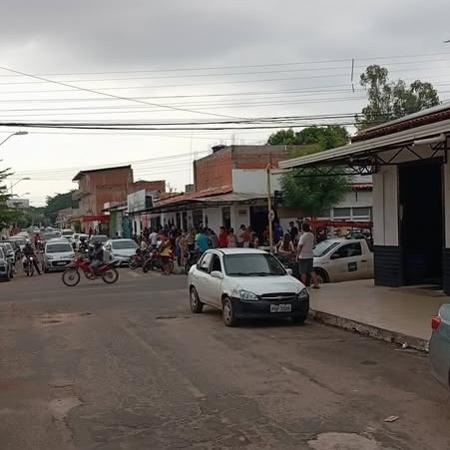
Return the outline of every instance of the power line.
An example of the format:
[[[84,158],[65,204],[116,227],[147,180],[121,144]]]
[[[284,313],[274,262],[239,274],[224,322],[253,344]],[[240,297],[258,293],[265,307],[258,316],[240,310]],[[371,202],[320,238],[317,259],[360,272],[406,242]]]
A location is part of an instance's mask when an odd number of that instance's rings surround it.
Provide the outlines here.
[[[331,59],[325,59],[321,60],[317,59],[305,61],[285,62],[244,65],[202,66],[204,67],[170,68],[145,69],[129,70],[104,71],[49,73],[41,73],[35,75],[39,76],[61,76],[84,75],[97,75],[116,74],[139,73],[175,72],[212,70],[234,69],[251,68],[274,67],[320,64],[346,62],[351,62],[352,57],[347,58]],[[396,64],[403,64],[397,59],[420,58],[428,58],[436,56],[450,56],[450,53],[445,52],[443,53],[428,53],[416,54],[375,56],[371,57],[355,58],[358,61],[387,60],[393,59]],[[18,75],[0,75],[0,77],[13,77]]]
[[[272,74],[299,72],[322,71],[328,72],[331,71],[341,70],[345,71],[344,74],[334,74],[337,76],[348,74],[348,66],[333,66],[331,67],[295,68],[279,70],[257,71],[236,72],[226,73],[200,74],[181,75],[171,76],[168,75],[156,77],[130,77],[112,78],[82,79],[58,80],[65,83],[71,83],[75,82],[79,83],[94,82],[122,81],[139,80],[163,80],[168,79],[191,78],[214,77],[223,77],[249,75]],[[436,60],[415,61],[405,62],[392,62],[388,64],[389,66],[415,64],[431,62],[448,62],[448,59],[440,59]],[[38,81],[22,81],[0,82],[0,85],[9,85],[38,84],[47,83],[47,81]],[[417,68],[413,68],[411,69],[403,69],[391,71],[389,72],[404,72],[417,70]],[[353,68],[358,69],[364,68],[367,66],[361,65],[357,65]],[[56,82],[57,80],[52,80]]]
[[[224,116],[219,114],[203,112],[197,112],[197,111],[180,108],[176,108],[169,106],[154,103],[150,103],[145,101],[139,100],[130,100],[129,98],[106,93],[90,89],[77,86],[62,82],[50,80],[50,79],[26,73],[16,70],[4,67],[0,67],[0,69],[32,78],[67,87],[78,90],[96,94],[104,96],[111,97],[121,100],[134,102],[162,108],[177,109],[178,111],[203,114],[219,117],[234,118],[236,117]]]

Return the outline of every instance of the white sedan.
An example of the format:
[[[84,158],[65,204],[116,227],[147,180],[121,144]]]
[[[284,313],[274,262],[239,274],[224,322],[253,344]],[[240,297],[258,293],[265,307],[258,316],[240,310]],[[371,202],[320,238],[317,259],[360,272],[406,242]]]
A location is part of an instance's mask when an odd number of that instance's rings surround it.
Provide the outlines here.
[[[113,260],[117,261],[119,265],[125,265],[129,264],[130,258],[135,255],[137,250],[138,246],[134,240],[130,239],[111,239],[105,243],[104,247],[106,255],[105,260]]]
[[[188,282],[190,298],[190,306],[193,313],[200,313],[205,304],[221,310],[225,325],[234,326],[240,318],[290,317],[295,323],[302,323],[306,320],[309,309],[309,295],[304,285],[290,274],[276,258],[263,250],[240,248],[229,249],[212,249],[205,252],[200,259],[198,263],[191,268],[188,277]]]

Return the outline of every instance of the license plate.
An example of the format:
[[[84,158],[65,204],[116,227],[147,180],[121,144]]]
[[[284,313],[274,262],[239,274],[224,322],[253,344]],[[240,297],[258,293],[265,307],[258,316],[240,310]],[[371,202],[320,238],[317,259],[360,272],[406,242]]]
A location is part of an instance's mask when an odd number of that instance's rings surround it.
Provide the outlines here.
[[[65,266],[67,263],[64,261],[59,261],[61,262],[57,262],[56,265],[61,266]]]
[[[291,312],[292,310],[292,305],[290,304],[271,304],[270,307],[270,312],[272,313]]]

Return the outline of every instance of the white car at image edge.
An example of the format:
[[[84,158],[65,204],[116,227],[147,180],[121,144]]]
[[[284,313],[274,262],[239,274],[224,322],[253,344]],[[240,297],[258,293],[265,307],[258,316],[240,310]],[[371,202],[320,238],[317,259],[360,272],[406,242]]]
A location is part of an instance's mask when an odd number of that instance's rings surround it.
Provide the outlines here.
[[[302,323],[306,320],[309,310],[309,294],[304,285],[287,271],[277,258],[267,252],[255,249],[235,248],[229,249],[210,249],[205,252],[195,266],[191,267],[188,276],[188,282],[190,301],[190,307],[193,313],[201,313],[204,305],[208,305],[221,310],[225,326],[235,326],[240,319],[279,317],[290,317],[295,323]]]

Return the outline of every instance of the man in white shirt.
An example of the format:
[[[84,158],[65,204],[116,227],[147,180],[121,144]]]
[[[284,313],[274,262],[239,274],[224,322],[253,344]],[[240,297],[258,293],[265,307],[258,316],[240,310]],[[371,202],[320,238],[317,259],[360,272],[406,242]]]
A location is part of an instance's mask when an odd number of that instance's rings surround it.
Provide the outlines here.
[[[153,249],[156,249],[158,244],[158,238],[159,236],[157,232],[153,229],[149,236],[150,245],[151,245]]]
[[[316,289],[320,287],[319,286],[317,276],[313,269],[313,258],[314,236],[310,229],[309,223],[302,223],[302,230],[303,232],[300,237],[298,244],[297,252],[297,256],[301,281],[306,285],[308,277],[311,277],[312,287]]]

